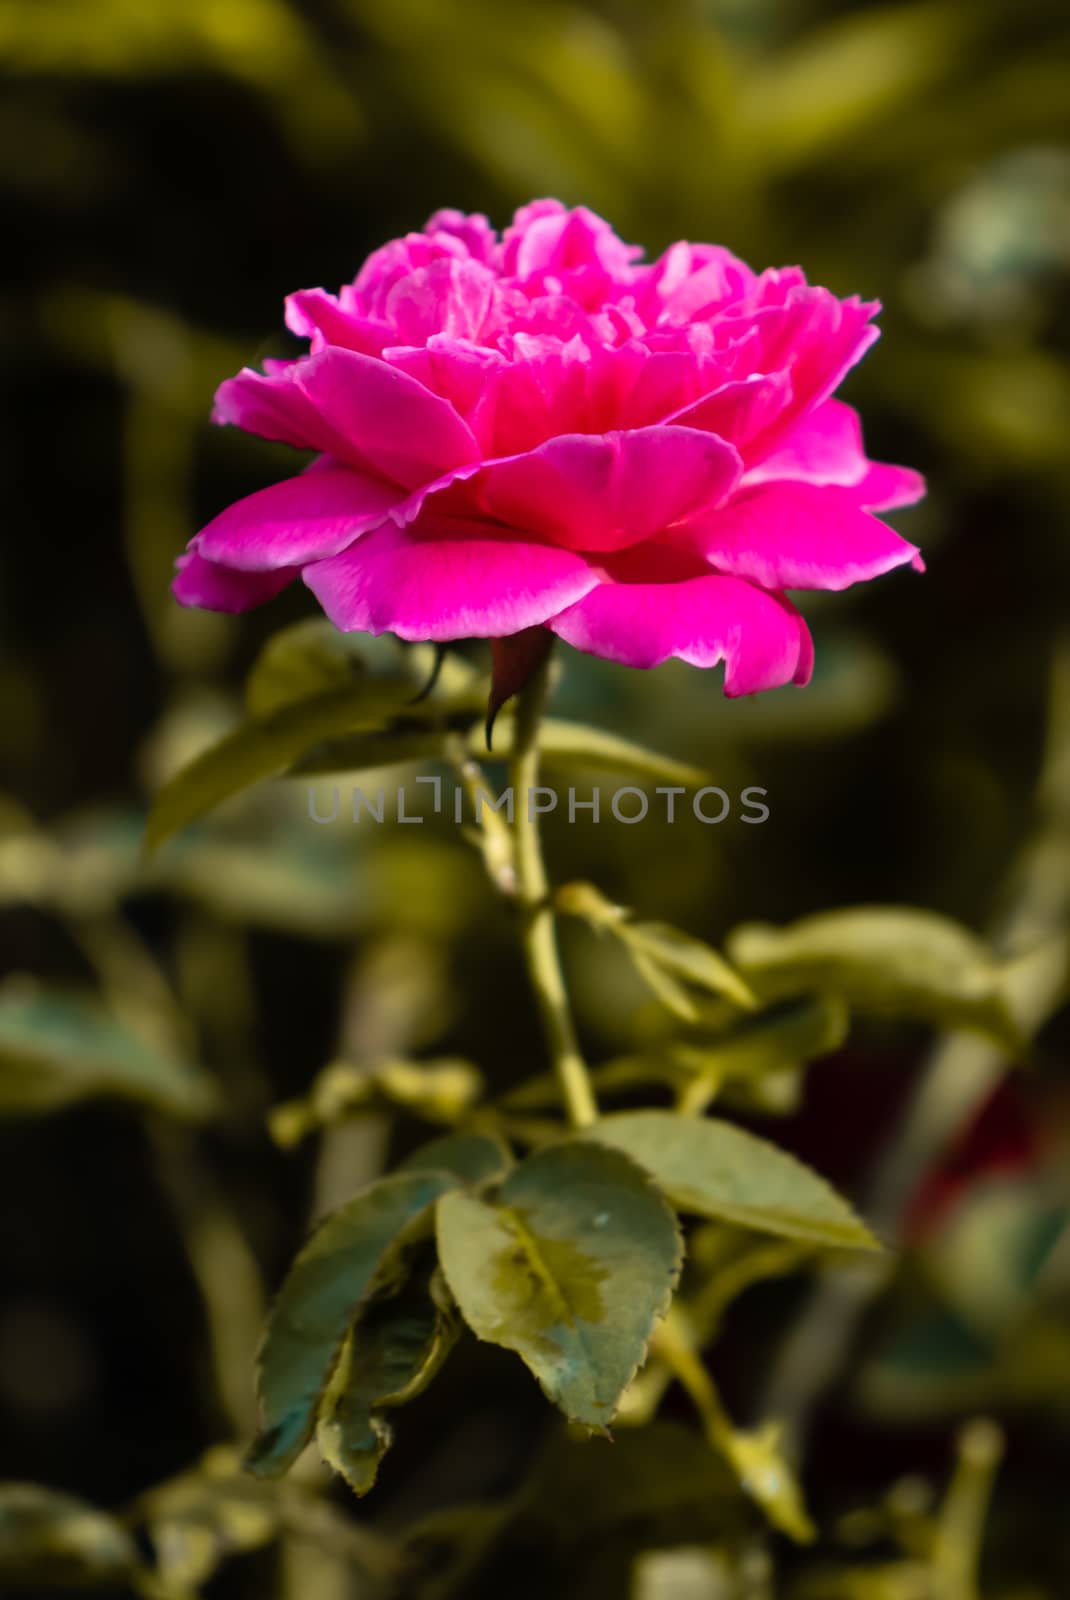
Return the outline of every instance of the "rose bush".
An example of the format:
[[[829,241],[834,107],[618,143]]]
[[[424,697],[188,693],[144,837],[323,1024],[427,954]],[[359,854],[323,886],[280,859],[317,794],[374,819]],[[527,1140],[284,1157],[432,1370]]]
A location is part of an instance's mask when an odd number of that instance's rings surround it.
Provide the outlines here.
[[[725,692],[732,696],[808,679],[813,661],[810,634],[785,589],[840,589],[921,557],[874,513],[917,502],[925,490],[918,473],[867,459],[857,413],[832,394],[878,335],[871,322],[879,306],[810,285],[797,267],[755,273],[723,247],[677,242],[650,265],[593,212],[542,199],[520,210],[500,240],[483,217],[440,210],[426,228],[377,250],[337,297],[317,288],[288,297],[286,324],[311,345],[308,354],[237,374],[217,392],[215,419],[317,454],[307,470],[231,505],[196,536],[180,562],[174,592],[186,604],[236,612],[261,603],[301,575],[338,629],[393,632],[405,640],[502,639],[540,624],[581,650],[644,669],[675,656],[701,667],[725,662]]]

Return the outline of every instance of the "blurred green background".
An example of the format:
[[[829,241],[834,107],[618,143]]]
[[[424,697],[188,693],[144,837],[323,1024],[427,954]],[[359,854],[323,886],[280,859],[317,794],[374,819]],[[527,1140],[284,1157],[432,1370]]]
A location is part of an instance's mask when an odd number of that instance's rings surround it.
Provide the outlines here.
[[[236,716],[244,672],[271,631],[315,610],[303,590],[240,620],[179,611],[167,592],[174,555],[215,510],[287,471],[285,451],[207,423],[214,386],[239,366],[288,349],[280,303],[291,288],[347,281],[368,251],[445,205],[486,212],[497,225],[534,194],[592,206],[653,255],[679,236],[724,242],[754,265],[801,263],[813,282],[883,300],[883,338],[846,387],[866,419],[869,453],[924,469],[931,495],[899,525],[923,547],[930,569],[805,603],[819,655],[814,687],[726,705],[715,675],[669,668],[644,676],[568,654],[556,707],[770,792],[767,825],[550,827],[554,876],[591,878],[620,900],[716,941],[744,917],[783,921],[838,904],[903,900],[947,912],[1016,951],[1066,927],[1070,897],[1070,682],[1063,642],[1070,577],[1070,21],[1063,0],[925,0],[875,6],[839,0],[510,0],[0,0],[4,548],[2,562],[0,964],[29,995],[59,984],[93,985],[148,1036],[165,1016],[225,1095],[226,1114],[196,1138],[108,1097],[0,1124],[0,1472],[119,1507],[250,1423],[249,1369],[262,1305],[316,1211],[413,1138],[385,1109],[287,1153],[268,1137],[267,1109],[302,1093],[330,1058],[430,1053],[473,1060],[495,1088],[540,1068],[542,1046],[507,923],[456,828],[313,827],[303,784],[265,786],[188,835],[139,876],[136,857],[146,798],[166,771]],[[815,1509],[829,1519],[876,1500],[902,1473],[946,1475],[955,1424],[980,1406],[1001,1416],[1010,1446],[993,1513],[986,1594],[1045,1600],[1070,1594],[1070,1535],[1063,1510],[1070,1445],[1070,1261],[1049,1249],[1068,1213],[1069,1032],[1058,979],[1036,996],[1037,1061],[997,1086],[1002,1067],[967,1060],[960,1095],[910,1174],[904,1252],[889,1290],[864,1316],[818,1406],[807,1480]],[[408,1429],[365,1516],[390,1531],[456,1500],[497,1494],[518,1478],[547,1419],[533,1383],[489,1355],[468,1352]],[[933,1046],[924,1031],[864,1031],[776,1105],[747,1109],[857,1196]],[[751,1293],[728,1328],[718,1371],[734,1409],[760,1403],[769,1356],[806,1297],[794,1280]],[[624,1048],[645,1002],[605,948],[577,934],[566,950],[584,1037],[595,1060]],[[210,1594],[351,1594],[334,1571],[288,1580],[266,1555],[224,1566]],[[611,1571],[560,1594],[630,1593]]]

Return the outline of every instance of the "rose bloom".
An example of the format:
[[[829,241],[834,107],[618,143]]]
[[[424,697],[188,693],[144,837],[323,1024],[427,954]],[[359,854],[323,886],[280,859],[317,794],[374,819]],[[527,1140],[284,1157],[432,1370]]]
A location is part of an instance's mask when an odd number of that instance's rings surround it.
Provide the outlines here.
[[[301,576],[338,629],[393,633],[406,640],[502,639],[541,625],[582,651],[645,669],[674,656],[703,668],[724,661],[726,694],[738,695],[809,679],[811,635],[784,589],[840,589],[908,562],[922,566],[917,550],[873,514],[918,501],[925,489],[918,473],[867,459],[857,412],[831,396],[874,340],[877,305],[811,286],[797,267],[755,272],[721,246],[677,242],[650,265],[593,212],[542,199],[521,209],[499,240],[484,217],[440,210],[424,229],[377,249],[337,296],[313,288],[286,300],[286,325],[309,344],[308,354],[241,371],[218,389],[214,419],[316,454],[304,471],[233,504],[198,533],[180,560],[174,593],[185,604],[235,612],[258,605]]]

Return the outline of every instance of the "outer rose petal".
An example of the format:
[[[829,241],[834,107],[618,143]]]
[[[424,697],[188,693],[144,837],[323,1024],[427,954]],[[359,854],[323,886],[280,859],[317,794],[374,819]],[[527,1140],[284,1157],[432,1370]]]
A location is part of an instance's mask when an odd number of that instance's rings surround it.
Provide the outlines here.
[[[660,583],[607,581],[549,622],[550,629],[578,649],[634,667],[651,668],[673,655],[700,668],[725,662],[725,694],[734,696],[807,680],[812,662],[812,648],[805,622],[787,600],[734,577],[710,575]]]
[[[389,322],[364,316],[344,306],[339,299],[320,288],[297,291],[288,296],[285,303],[285,320],[287,328],[297,336],[312,340],[312,354],[328,346],[337,346],[376,356],[395,339],[395,331]]]
[[[828,400],[793,425],[776,449],[745,474],[744,486],[783,479],[821,484],[849,485],[858,483],[864,476],[869,465],[865,455],[860,418],[854,408],[836,400]]]
[[[734,449],[716,436],[688,428],[657,426],[601,435],[570,434],[555,438],[529,453],[486,465],[469,485],[489,515],[513,527],[527,530],[579,550],[610,551],[630,546],[711,505],[721,503],[737,483],[741,465]]]
[[[741,486],[745,489],[763,483],[791,481],[852,487],[857,503],[871,511],[888,510],[916,503],[925,496],[925,483],[921,475],[911,469],[869,461],[865,454],[860,420],[856,411],[838,400],[828,400],[790,429],[781,446],[745,473]]]
[[[327,465],[262,489],[229,506],[200,532],[196,547],[205,559],[250,572],[269,571],[283,565],[294,566],[333,555],[362,533],[375,526],[406,503],[404,493],[394,484],[367,476],[343,466]]]
[[[799,483],[775,483],[747,491],[688,530],[693,544],[716,569],[749,579],[768,588],[842,589],[857,581],[872,578],[910,561],[919,566],[920,552],[860,506],[857,490]]]
[[[194,545],[177,559],[178,572],[172,583],[172,591],[179,602],[187,606],[232,613],[241,612],[263,604],[272,599],[298,575],[298,570],[292,567],[278,568],[271,572],[247,572],[234,570],[206,560]]]
[[[469,428],[445,401],[427,391],[418,382],[384,362],[348,349],[331,347],[264,377],[247,369],[221,386],[216,397],[215,420],[236,425],[265,437],[330,454],[365,471],[371,471],[412,488],[478,458],[478,446]]]
[[[443,641],[466,637],[502,637],[541,623],[589,591],[599,580],[590,565],[574,552],[520,537],[491,524],[441,517],[403,528],[388,524],[372,531],[342,553],[306,568],[303,576],[332,622],[343,631],[393,632],[403,639]]]
[[[881,463],[869,463],[865,476],[855,487],[854,491],[860,504],[868,510],[877,511],[890,510],[915,504],[925,497],[926,485],[924,477],[913,469]]]

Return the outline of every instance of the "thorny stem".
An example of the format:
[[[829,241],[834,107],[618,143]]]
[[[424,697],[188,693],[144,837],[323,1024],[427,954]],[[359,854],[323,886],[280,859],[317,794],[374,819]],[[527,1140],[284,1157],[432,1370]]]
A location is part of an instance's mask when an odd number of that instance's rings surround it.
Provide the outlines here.
[[[550,887],[542,854],[537,814],[533,811],[532,797],[538,781],[538,727],[548,685],[548,660],[539,667],[518,695],[513,749],[509,775],[515,805],[514,834],[516,887],[523,920],[523,947],[554,1068],[570,1123],[577,1129],[595,1122],[598,1112],[588,1072],[579,1049],[559,957]]]

